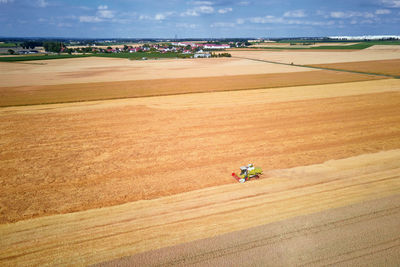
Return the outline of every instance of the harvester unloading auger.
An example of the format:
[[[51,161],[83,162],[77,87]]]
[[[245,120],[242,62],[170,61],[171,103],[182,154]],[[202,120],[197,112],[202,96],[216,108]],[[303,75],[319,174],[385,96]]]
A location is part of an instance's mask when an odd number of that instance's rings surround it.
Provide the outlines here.
[[[246,166],[239,167],[241,171],[239,175],[236,175],[233,171],[232,175],[238,182],[243,183],[247,181],[251,178],[256,178],[257,180],[262,173],[263,172],[261,168],[259,167],[254,167],[253,164],[249,164]]]

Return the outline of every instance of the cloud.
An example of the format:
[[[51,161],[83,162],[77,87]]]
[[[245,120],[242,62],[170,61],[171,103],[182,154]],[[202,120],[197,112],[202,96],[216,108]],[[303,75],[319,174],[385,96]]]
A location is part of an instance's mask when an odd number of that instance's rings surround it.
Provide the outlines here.
[[[242,1],[237,4],[241,6],[246,6],[250,5],[250,2],[248,1]]]
[[[245,20],[241,18],[238,18],[236,21],[236,23],[240,25],[245,23]]]
[[[214,12],[214,8],[210,6],[200,6],[196,8],[196,11],[201,12],[199,13],[209,14]]]
[[[65,23],[61,22],[56,25],[59,27],[71,27],[74,26],[70,23]]]
[[[210,1],[193,1],[191,2],[190,3],[190,4],[197,5],[213,5],[214,3]]]
[[[259,17],[252,17],[247,20],[251,21],[249,22],[262,24],[271,23],[282,23],[285,21],[281,18],[278,18],[274,16],[271,16],[267,15],[269,16]]]
[[[330,15],[332,18],[343,18],[347,15],[343,12],[331,12]]]
[[[392,12],[390,10],[386,9],[379,9],[375,11],[375,14],[380,15],[389,14]]]
[[[294,11],[289,11],[284,13],[284,17],[286,17],[301,18],[306,17],[306,15],[304,11],[305,10],[292,10]]]
[[[44,0],[37,0],[37,2],[36,2],[38,7],[42,7],[43,8],[49,5],[48,2],[47,2]]]
[[[235,27],[236,25],[235,23],[229,22],[216,22],[214,23],[213,23],[209,26],[212,27],[224,27],[222,28],[231,27]]]
[[[350,18],[358,17],[369,18],[374,18],[375,16],[374,14],[367,12],[359,12],[349,11],[345,12],[339,11],[334,11],[336,12],[331,12],[330,15],[331,18],[343,19]]]
[[[14,2],[14,0],[0,0],[0,4],[5,4]]]
[[[163,13],[158,13],[153,16],[145,15],[141,15],[139,16],[139,20],[150,20],[161,21],[166,19],[171,16],[175,14],[175,12],[165,12]]]
[[[194,29],[198,27],[198,25],[197,24],[183,23],[178,23],[177,22],[176,27],[181,28]]]
[[[211,6],[205,5],[203,6],[196,6],[195,8],[186,10],[185,12],[181,13],[181,16],[199,16],[202,14],[209,14],[214,13],[214,8]]]
[[[156,20],[164,20],[166,18],[165,14],[159,13],[160,14],[156,14],[154,18]]]
[[[115,11],[109,10],[107,5],[99,5],[97,9],[96,14],[95,16],[80,16],[79,19],[80,22],[94,23],[101,22],[108,20],[109,21],[115,18]]]
[[[311,21],[295,19],[288,19],[284,17],[266,16],[262,17],[251,17],[246,19],[242,19],[242,22],[247,21],[257,24],[275,24],[296,25],[301,25],[320,26],[330,26],[335,24],[335,22],[333,21]]]
[[[381,3],[386,6],[389,7],[396,8],[400,8],[400,0],[381,0]]]
[[[114,11],[108,10],[99,10],[97,13],[97,15],[101,18],[103,18],[110,19],[114,17]]]
[[[218,13],[223,14],[230,12],[232,12],[233,9],[229,7],[227,8],[220,9],[219,8]]]
[[[104,21],[102,19],[96,16],[80,16],[79,19],[80,22],[87,22],[89,23],[100,22]]]

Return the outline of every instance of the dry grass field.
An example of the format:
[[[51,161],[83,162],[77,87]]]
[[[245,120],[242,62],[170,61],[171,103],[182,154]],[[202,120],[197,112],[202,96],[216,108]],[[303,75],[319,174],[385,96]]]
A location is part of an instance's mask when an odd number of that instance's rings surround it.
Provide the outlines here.
[[[145,73],[158,65],[168,68],[167,61],[137,62],[137,72],[130,68],[131,78],[123,74],[107,82],[101,80],[101,74],[87,75],[94,63],[88,59],[88,68],[80,58],[75,65],[82,70],[82,77],[50,80],[51,74],[43,74],[47,81],[1,83],[0,139],[0,265],[8,266],[57,265],[160,265],[230,265],[234,262],[263,265],[267,262],[277,265],[359,263],[371,262],[399,264],[400,240],[399,224],[400,168],[400,80],[368,75],[279,65],[233,58],[214,62],[232,67],[231,75],[216,74],[212,65],[207,76],[206,65],[213,61],[170,61],[171,68],[164,71],[171,76],[155,78]],[[239,184],[231,176],[231,172],[250,162],[262,167],[265,172],[260,179]],[[362,71],[392,71],[396,64],[390,61],[356,63]],[[385,60],[389,53],[378,50],[362,51],[374,60]],[[73,62],[65,63],[71,70],[63,69],[61,59],[54,71],[55,78],[72,71]],[[184,73],[199,70],[198,76],[180,77],[178,66],[186,65]],[[336,52],[326,52],[318,64],[330,64]],[[274,53],[260,52],[262,58],[277,57]],[[348,52],[343,52],[336,60],[346,62]],[[108,69],[130,63],[114,62]],[[235,67],[239,63],[251,69],[245,71]],[[306,60],[302,52],[297,52],[298,60]],[[245,73],[265,64],[265,69]],[[27,65],[32,72],[39,71],[34,65]],[[97,66],[106,69],[108,60]],[[297,55],[292,52],[284,60]],[[9,72],[16,74],[13,64]],[[257,56],[249,51],[248,58]],[[314,64],[314,58],[304,64]]]

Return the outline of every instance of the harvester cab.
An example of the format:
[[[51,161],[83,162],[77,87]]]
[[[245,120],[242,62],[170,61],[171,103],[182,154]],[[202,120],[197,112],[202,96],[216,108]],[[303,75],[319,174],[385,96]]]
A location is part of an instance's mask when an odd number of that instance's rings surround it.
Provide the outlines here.
[[[262,173],[262,169],[259,167],[254,167],[254,165],[253,164],[249,164],[246,166],[239,167],[241,171],[239,175],[236,175],[233,171],[232,175],[238,182],[243,183],[247,181],[251,178],[256,178],[257,180]]]
[[[245,175],[247,176],[248,170],[247,172],[247,167],[243,166],[241,167],[240,168],[241,171],[240,176]]]

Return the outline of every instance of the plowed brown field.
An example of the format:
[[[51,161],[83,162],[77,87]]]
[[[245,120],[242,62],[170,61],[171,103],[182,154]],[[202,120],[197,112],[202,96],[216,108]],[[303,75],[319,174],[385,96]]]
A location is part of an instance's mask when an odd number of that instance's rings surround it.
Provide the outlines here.
[[[395,75],[400,76],[400,59],[396,59],[392,60],[386,60],[370,61],[352,62],[344,63],[328,64],[324,64],[310,65],[312,66],[325,68],[345,70],[364,72],[369,73],[373,73],[389,75]]]
[[[325,84],[383,79],[381,77],[350,73],[330,71],[307,71],[303,72],[264,74],[226,76],[216,77],[186,78],[164,79],[109,82],[48,85],[8,87],[0,87],[0,106],[24,105],[84,101],[123,98],[153,96],[177,94],[202,92],[244,90],[262,88],[270,88],[303,85]]]

